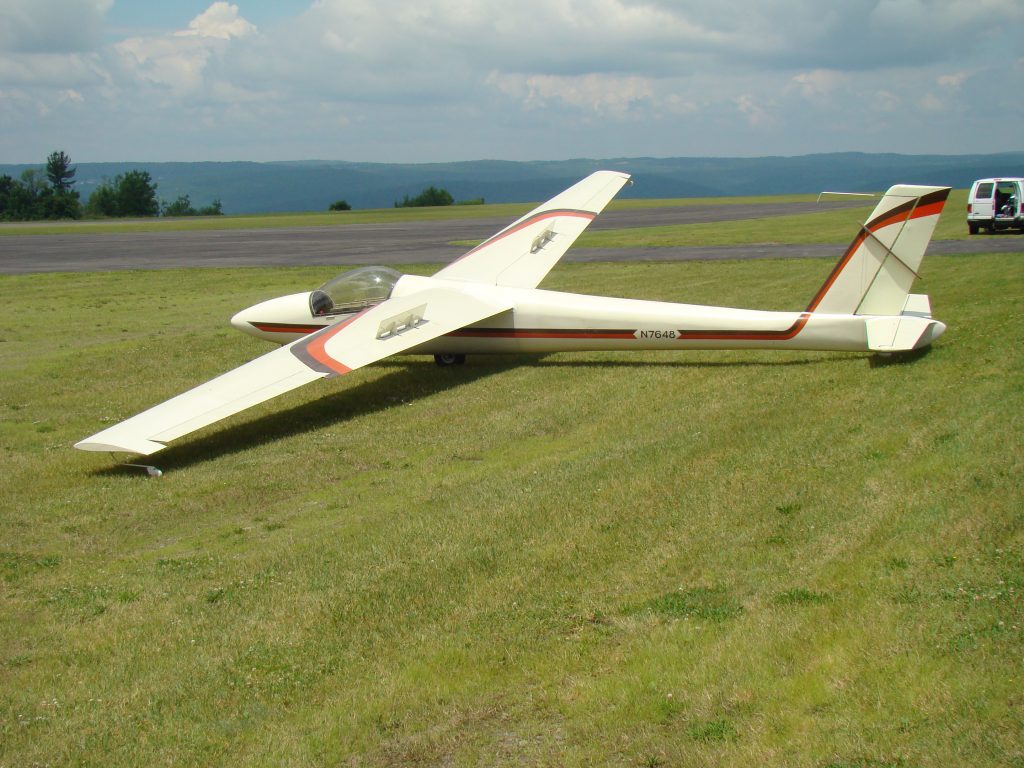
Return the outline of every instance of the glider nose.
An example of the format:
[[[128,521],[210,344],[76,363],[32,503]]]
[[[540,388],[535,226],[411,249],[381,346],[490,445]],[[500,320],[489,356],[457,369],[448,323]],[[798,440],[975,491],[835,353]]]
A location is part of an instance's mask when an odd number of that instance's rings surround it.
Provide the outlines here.
[[[236,329],[245,333],[253,334],[255,327],[253,324],[255,320],[255,316],[253,312],[254,307],[250,307],[240,311],[233,316],[230,321],[231,325]]]
[[[286,343],[321,328],[327,323],[321,319],[312,317],[309,303],[310,293],[306,292],[271,299],[241,310],[232,317],[230,322],[233,327],[247,334],[278,343]]]

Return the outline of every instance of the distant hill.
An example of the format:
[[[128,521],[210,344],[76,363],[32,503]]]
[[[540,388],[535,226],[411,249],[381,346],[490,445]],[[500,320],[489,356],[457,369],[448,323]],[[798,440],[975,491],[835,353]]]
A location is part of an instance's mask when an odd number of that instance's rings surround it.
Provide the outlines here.
[[[429,185],[446,188],[458,201],[483,197],[488,203],[544,200],[595,169],[621,169],[634,174],[635,186],[624,189],[621,196],[653,198],[799,193],[815,193],[825,189],[858,192],[881,190],[896,182],[968,186],[973,179],[990,176],[1024,175],[1024,152],[985,155],[919,155],[840,153],[784,157],[732,158],[625,158],[522,162],[495,161],[413,164],[393,164],[328,161],[274,162],[77,163],[77,187],[84,200],[101,180],[134,169],[147,170],[158,185],[158,198],[169,201],[188,193],[194,205],[202,206],[219,197],[226,213],[250,213],[325,210],[334,200],[345,199],[355,208],[385,208],[407,195],[413,196]],[[15,176],[32,165],[0,165],[0,173]]]

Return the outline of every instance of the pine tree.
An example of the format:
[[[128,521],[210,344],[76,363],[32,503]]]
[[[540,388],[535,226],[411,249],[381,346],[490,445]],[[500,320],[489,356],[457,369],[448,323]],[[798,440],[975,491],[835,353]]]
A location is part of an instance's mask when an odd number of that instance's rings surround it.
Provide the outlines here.
[[[63,151],[55,151],[49,155],[46,165],[46,175],[55,192],[60,193],[68,192],[75,182],[74,178],[77,169],[72,167],[70,157]]]

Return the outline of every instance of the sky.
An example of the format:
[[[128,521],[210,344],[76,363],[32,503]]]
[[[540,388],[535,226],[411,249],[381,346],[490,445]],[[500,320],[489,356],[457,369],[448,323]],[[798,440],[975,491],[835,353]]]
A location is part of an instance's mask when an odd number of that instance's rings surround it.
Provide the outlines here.
[[[414,163],[486,159],[529,160],[630,157],[795,155],[843,151],[956,154],[1020,151],[1024,146],[1024,0],[621,0],[352,0],[0,0],[0,163],[41,163],[52,150],[64,150],[77,162],[124,161],[334,160]]]

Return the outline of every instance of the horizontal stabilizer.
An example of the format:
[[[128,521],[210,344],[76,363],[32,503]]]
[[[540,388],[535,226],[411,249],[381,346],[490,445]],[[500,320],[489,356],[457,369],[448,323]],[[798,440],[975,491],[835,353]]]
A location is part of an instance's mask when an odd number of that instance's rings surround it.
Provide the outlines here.
[[[901,315],[897,316],[879,316],[866,319],[868,347],[870,351],[883,352],[895,352],[916,350],[927,346],[945,331],[945,324],[928,317],[922,317],[914,315]]]

